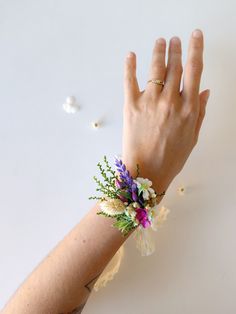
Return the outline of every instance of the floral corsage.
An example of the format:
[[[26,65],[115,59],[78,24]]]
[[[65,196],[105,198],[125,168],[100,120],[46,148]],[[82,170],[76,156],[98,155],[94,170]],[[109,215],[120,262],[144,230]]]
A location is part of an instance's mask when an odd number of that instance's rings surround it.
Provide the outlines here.
[[[116,171],[112,169],[108,162],[107,157],[104,155],[105,170],[99,161],[97,165],[104,180],[102,183],[96,176],[93,177],[98,186],[96,190],[102,192],[103,196],[100,197],[94,196],[89,197],[89,199],[95,199],[99,200],[99,205],[101,210],[96,213],[107,217],[115,218],[113,226],[119,229],[124,236],[125,236],[132,230],[137,228],[145,231],[150,226],[155,232],[158,224],[165,220],[169,210],[162,207],[158,212],[157,207],[157,197],[165,194],[165,192],[158,194],[152,187],[152,182],[146,178],[139,177],[139,165],[137,165],[137,177],[134,179],[130,174],[122,160],[115,156],[115,161]],[[140,234],[135,237],[145,236]]]

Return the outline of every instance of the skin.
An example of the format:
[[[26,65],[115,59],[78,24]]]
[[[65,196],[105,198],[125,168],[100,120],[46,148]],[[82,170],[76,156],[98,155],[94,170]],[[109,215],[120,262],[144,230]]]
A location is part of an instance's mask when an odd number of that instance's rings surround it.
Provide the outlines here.
[[[162,38],[157,39],[155,45],[148,79],[160,79],[165,81],[164,87],[149,82],[144,91],[140,91],[136,76],[136,53],[130,52],[125,61],[124,80],[124,114],[122,159],[134,177],[136,173],[136,164],[140,164],[140,176],[149,178],[153,183],[155,190],[160,193],[166,190],[174,178],[181,170],[198,140],[200,130],[205,113],[209,90],[199,92],[200,81],[203,68],[203,32],[197,31],[198,37],[190,37],[187,61],[184,69],[183,90],[180,92],[180,83],[182,75],[181,52],[181,43],[179,38],[173,37],[169,44],[167,66],[165,62],[166,41]],[[111,226],[114,220],[96,215],[99,207],[97,202],[85,216],[57,245],[29,275],[6,304],[1,313],[6,314],[43,314],[50,314],[81,313],[97,279],[112,257],[129,235],[124,238],[119,231]]]
[[[155,188],[159,193],[167,189],[169,185],[174,178],[182,169],[186,161],[198,140],[200,130],[205,113],[209,90],[205,90],[199,93],[200,80],[203,68],[203,35],[201,31],[196,30],[199,37],[195,37],[191,36],[189,44],[188,53],[183,79],[183,88],[180,92],[180,85],[183,69],[181,58],[181,42],[178,37],[174,37],[170,40],[168,52],[168,61],[165,65],[166,43],[165,38],[159,38],[156,42],[153,51],[152,63],[150,68],[149,79],[157,79],[165,80],[164,89],[162,86],[148,83],[144,91],[140,91],[136,76],[136,58],[135,54],[131,52],[126,59],[124,85],[125,92],[124,115],[123,140],[123,160],[130,170],[132,174],[135,174],[135,164],[139,162],[141,170],[140,175],[151,179]]]

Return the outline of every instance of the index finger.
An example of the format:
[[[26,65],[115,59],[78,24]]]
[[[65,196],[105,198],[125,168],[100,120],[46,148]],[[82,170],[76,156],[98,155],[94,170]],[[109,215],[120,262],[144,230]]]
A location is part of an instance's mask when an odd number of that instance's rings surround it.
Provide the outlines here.
[[[182,93],[185,99],[192,100],[196,99],[197,96],[198,98],[200,85],[201,76],[203,68],[203,48],[204,44],[203,39],[203,34],[201,30],[197,29],[192,33],[190,40],[188,49],[188,53],[187,60],[184,73],[183,82],[183,89]]]

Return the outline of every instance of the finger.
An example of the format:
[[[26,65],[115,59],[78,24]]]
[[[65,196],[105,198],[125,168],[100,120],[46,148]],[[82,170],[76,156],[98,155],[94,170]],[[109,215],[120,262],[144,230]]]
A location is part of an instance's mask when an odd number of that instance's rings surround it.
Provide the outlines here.
[[[209,88],[208,90],[205,90],[199,94],[199,105],[200,107],[199,114],[196,127],[196,139],[198,139],[199,134],[202,124],[205,115],[206,107],[207,103],[209,98],[210,92]]]
[[[160,38],[156,40],[153,50],[152,59],[150,68],[149,73],[148,80],[154,79],[158,79],[162,81],[163,81],[165,77],[166,67],[165,61],[166,47],[166,41],[164,38]],[[160,93],[162,89],[162,86],[160,85],[149,82],[146,87],[146,91],[156,95]]]
[[[125,101],[133,100],[138,94],[139,92],[139,88],[136,76],[136,56],[134,52],[129,52],[125,60],[124,73],[124,89]]]
[[[200,84],[201,76],[203,68],[203,35],[201,31],[197,29],[193,32],[191,37],[190,39],[188,51],[187,62],[185,68],[183,83],[183,91],[182,93],[184,98],[190,100],[190,101],[194,100],[198,97],[199,93]]]
[[[177,37],[172,37],[169,44],[168,55],[168,59],[166,75],[164,90],[162,91],[166,90],[170,93],[176,94],[180,92],[180,86],[183,69],[182,64],[182,57],[181,40]]]

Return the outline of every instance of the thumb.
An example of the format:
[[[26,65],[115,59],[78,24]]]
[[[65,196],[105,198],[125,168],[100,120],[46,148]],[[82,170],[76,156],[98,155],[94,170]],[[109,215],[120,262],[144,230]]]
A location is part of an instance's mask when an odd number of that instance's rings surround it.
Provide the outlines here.
[[[198,139],[199,134],[202,124],[204,117],[205,117],[206,107],[210,94],[210,90],[209,89],[202,91],[199,95],[199,115],[197,120],[196,131],[196,138]]]

